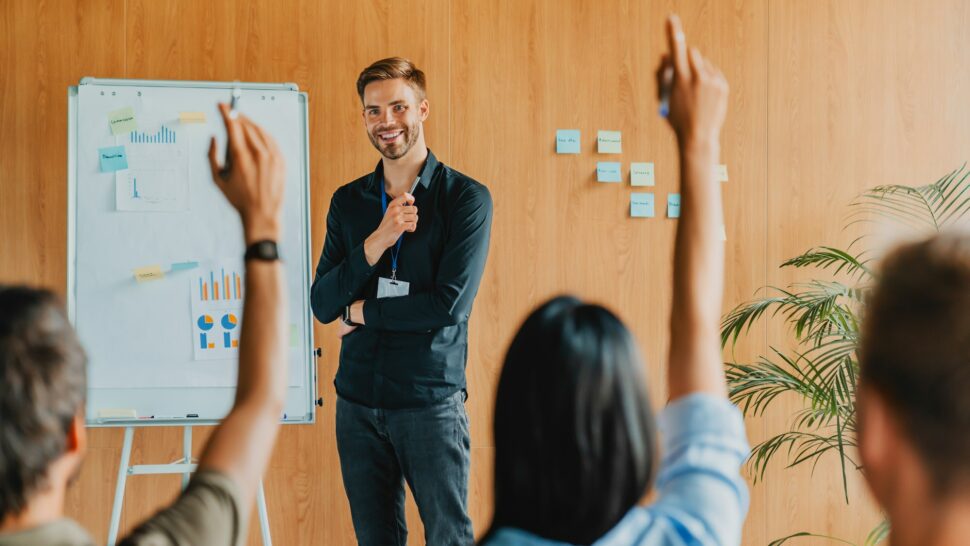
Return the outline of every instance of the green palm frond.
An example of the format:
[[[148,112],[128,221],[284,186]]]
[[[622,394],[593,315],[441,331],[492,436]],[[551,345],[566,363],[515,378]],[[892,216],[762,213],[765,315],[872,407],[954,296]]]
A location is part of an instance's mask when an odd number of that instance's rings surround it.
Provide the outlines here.
[[[736,343],[741,334],[748,332],[753,325],[768,312],[770,317],[781,314],[792,327],[797,340],[811,339],[816,343],[829,336],[858,331],[858,321],[851,307],[861,302],[863,295],[862,291],[837,282],[813,281],[809,283],[792,285],[789,290],[770,287],[777,295],[743,303],[735,308],[724,317],[721,326],[721,337],[722,347],[730,343]]]
[[[841,539],[827,535],[817,534],[806,532],[799,532],[773,541],[769,543],[769,546],[779,546],[793,539],[807,537],[828,539],[835,542],[852,546],[856,546],[854,543]]]
[[[875,546],[884,541],[888,537],[890,529],[890,525],[888,520],[883,520],[871,531],[864,542],[864,546]]]
[[[813,462],[813,469],[823,455],[830,452],[846,453],[844,460],[854,468],[859,467],[847,453],[846,448],[855,446],[855,440],[848,437],[843,427],[830,427],[833,431],[829,434],[822,434],[814,432],[791,430],[771,437],[753,447],[748,462],[755,482],[763,481],[768,465],[779,451],[784,451],[789,461],[786,467],[791,468],[807,462]]]
[[[848,224],[886,220],[894,224],[904,226],[920,233],[934,233],[951,226],[961,223],[970,211],[970,171],[965,170],[966,164],[951,172],[931,184],[917,187],[902,185],[881,185],[868,190],[853,202]]]
[[[797,268],[814,267],[825,270],[835,266],[833,274],[837,275],[844,272],[857,280],[864,278],[872,278],[874,274],[867,264],[871,261],[862,255],[854,256],[848,252],[830,246],[823,246],[814,248],[783,263],[780,267],[793,267]]]

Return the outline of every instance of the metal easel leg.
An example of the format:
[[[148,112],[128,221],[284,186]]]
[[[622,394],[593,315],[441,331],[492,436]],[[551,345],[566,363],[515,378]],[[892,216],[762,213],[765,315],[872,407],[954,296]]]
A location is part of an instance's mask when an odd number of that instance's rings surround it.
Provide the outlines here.
[[[119,463],[115,495],[113,503],[112,513],[110,521],[107,546],[115,546],[119,529],[121,515],[122,511],[126,481],[129,470],[130,457],[133,440],[133,436],[134,428],[125,426],[124,441],[121,456]]]
[[[261,479],[257,493],[257,503],[263,546],[272,546],[272,542],[271,538],[263,484]]]
[[[192,464],[192,428],[189,426],[185,426],[183,434],[183,459],[182,463],[187,464]],[[191,472],[186,472],[182,478],[182,490],[184,491],[187,487],[191,477]]]

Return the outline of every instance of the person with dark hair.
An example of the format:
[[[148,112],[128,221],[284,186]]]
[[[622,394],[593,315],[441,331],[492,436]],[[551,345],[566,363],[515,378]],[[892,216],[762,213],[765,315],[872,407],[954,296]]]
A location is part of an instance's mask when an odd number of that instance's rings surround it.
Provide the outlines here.
[[[47,290],[0,285],[0,546],[93,546],[93,541],[79,525],[63,517],[66,488],[80,469],[86,446],[84,407],[86,392],[86,356],[57,298]],[[247,254],[244,317],[260,317],[242,322],[238,382],[234,406],[208,440],[190,484],[174,503],[137,527],[120,543],[125,546],[244,545],[249,513],[275,443],[286,388],[286,290],[282,264],[272,256]],[[213,138],[209,153],[214,181],[241,216],[246,244],[252,247],[278,241],[285,175],[282,157],[273,138],[245,117],[230,118],[227,105],[219,105],[227,128],[233,165],[228,175],[220,172]]]
[[[340,319],[341,350],[337,374],[336,437],[343,481],[358,542],[364,546],[404,545],[407,541],[403,482],[410,487],[424,525],[426,543],[438,546],[473,544],[473,529],[467,510],[471,442],[464,404],[467,397],[465,371],[468,352],[468,322],[486,262],[492,218],[492,197],[485,186],[439,161],[426,145],[423,124],[430,112],[424,73],[408,60],[395,57],[377,61],[360,72],[356,87],[362,106],[362,118],[368,137],[381,156],[374,171],[336,190],[330,203],[325,240],[311,291],[311,306],[317,319],[326,324]]]
[[[579,544],[655,546],[693,544],[738,545],[749,496],[739,468],[749,453],[741,412],[727,400],[720,349],[719,324],[723,290],[723,257],[721,191],[714,174],[719,154],[719,135],[726,113],[728,89],[724,75],[695,49],[688,51],[678,18],[672,16],[667,25],[669,52],[658,71],[658,79],[673,70],[668,119],[679,142],[683,207],[675,242],[668,378],[669,403],[656,420],[663,440],[662,450],[655,447],[655,422],[646,391],[642,360],[630,332],[611,311],[565,296],[545,303],[528,317],[510,344],[499,382],[495,408],[494,520],[482,543],[488,546]],[[637,508],[656,476],[657,498],[651,505]]]
[[[884,510],[891,527],[889,542],[895,546],[944,546],[968,544],[970,535],[970,311],[970,234],[947,233],[896,248],[883,262],[880,275],[865,311],[860,352],[860,378],[856,396],[860,455],[864,476],[875,499]]]

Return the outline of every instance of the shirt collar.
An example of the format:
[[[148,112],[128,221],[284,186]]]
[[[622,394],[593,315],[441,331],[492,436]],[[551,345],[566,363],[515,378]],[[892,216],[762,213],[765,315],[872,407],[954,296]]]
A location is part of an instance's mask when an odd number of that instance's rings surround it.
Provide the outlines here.
[[[419,180],[419,184],[426,189],[430,187],[431,181],[434,173],[439,163],[432,151],[429,147],[425,163],[420,173]],[[383,181],[383,160],[379,160],[371,177],[370,182],[372,190],[378,182]]]

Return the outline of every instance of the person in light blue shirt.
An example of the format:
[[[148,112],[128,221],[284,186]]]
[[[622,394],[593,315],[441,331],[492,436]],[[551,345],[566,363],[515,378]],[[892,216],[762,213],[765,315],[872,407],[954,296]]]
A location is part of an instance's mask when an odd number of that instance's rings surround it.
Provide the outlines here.
[[[608,309],[570,297],[554,298],[529,315],[510,345],[499,381],[495,410],[494,520],[480,543],[487,546],[528,546],[593,543],[600,546],[737,545],[750,499],[739,469],[749,452],[741,412],[728,401],[720,351],[719,322],[723,291],[723,222],[720,184],[715,179],[720,132],[726,113],[728,89],[724,75],[694,49],[688,51],[678,18],[672,16],[666,25],[670,49],[657,72],[666,115],[676,135],[680,157],[682,212],[675,241],[672,307],[667,375],[669,403],[655,421],[647,395],[642,360],[628,328]],[[653,484],[657,493],[651,505],[639,505]],[[663,439],[659,450],[655,444],[657,435]]]

